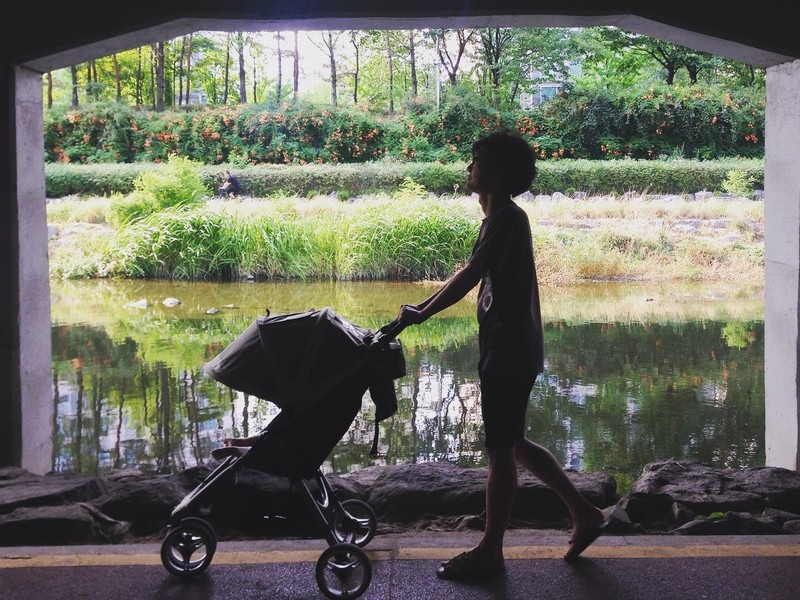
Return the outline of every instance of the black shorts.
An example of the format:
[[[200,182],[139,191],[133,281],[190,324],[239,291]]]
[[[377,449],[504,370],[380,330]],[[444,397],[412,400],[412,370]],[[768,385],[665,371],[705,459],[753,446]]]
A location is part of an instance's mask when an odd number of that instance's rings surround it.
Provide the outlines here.
[[[491,448],[508,447],[512,446],[525,437],[525,418],[527,407],[531,392],[536,376],[530,377],[507,377],[497,376],[491,377],[482,375],[480,380],[482,413],[485,435],[485,448]]]

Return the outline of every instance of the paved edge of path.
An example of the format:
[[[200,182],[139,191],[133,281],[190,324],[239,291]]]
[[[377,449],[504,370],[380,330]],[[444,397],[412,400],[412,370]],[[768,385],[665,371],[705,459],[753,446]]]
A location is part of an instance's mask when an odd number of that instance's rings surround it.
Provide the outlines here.
[[[696,536],[642,535],[620,536],[608,535],[600,538],[584,554],[585,558],[646,559],[732,557],[800,557],[800,535],[764,536]],[[0,569],[93,566],[160,565],[160,543],[70,546],[0,547]],[[365,549],[371,560],[443,560],[473,546],[481,535],[477,533],[423,532],[423,533],[379,535]],[[214,564],[253,564],[315,562],[327,545],[320,539],[266,539],[255,541],[221,541],[213,558]],[[569,536],[526,531],[511,531],[507,533],[505,553],[506,560],[562,560]]]

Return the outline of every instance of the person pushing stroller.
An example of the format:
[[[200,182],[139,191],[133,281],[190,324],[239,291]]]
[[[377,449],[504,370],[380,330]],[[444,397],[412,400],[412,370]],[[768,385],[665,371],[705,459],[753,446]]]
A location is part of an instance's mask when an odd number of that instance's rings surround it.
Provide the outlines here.
[[[405,325],[419,324],[458,301],[479,284],[478,312],[479,332],[479,372],[482,414],[489,468],[486,492],[486,523],[483,537],[476,547],[445,562],[438,567],[437,574],[444,579],[458,580],[490,575],[504,570],[503,540],[517,491],[517,462],[521,463],[560,496],[569,510],[573,525],[572,535],[564,559],[571,560],[578,556],[601,534],[608,523],[601,511],[580,494],[550,451],[525,437],[525,413],[534,382],[544,368],[543,332],[530,226],[526,213],[513,201],[514,197],[528,190],[536,173],[534,151],[522,138],[505,132],[497,132],[474,143],[472,161],[468,167],[468,188],[477,195],[485,216],[468,264],[451,277],[441,288],[420,304],[402,304],[398,318]]]

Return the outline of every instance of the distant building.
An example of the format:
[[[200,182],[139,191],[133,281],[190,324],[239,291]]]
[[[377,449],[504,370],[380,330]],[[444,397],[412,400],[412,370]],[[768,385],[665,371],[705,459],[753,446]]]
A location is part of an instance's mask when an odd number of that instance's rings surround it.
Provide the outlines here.
[[[208,103],[208,99],[207,95],[204,90],[195,88],[189,92],[188,101],[188,105],[204,105]]]
[[[520,107],[524,110],[530,110],[539,105],[555,97],[565,84],[566,80],[560,79],[548,80],[544,78],[544,74],[537,70],[533,70],[530,74],[529,81],[534,82],[529,90],[523,91],[520,95]],[[580,63],[576,61],[569,61],[568,66],[568,77],[573,78],[579,76],[581,71]]]

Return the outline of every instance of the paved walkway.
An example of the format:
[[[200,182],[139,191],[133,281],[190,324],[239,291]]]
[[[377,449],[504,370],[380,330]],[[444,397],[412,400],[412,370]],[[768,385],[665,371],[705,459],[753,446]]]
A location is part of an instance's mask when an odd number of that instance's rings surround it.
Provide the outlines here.
[[[377,536],[366,549],[373,571],[372,582],[361,598],[388,600],[534,599],[647,600],[798,600],[800,596],[800,536],[681,537],[677,536],[603,536],[575,563],[565,563],[561,558],[566,547],[566,534],[526,530],[507,533],[505,573],[486,581],[465,584],[439,580],[434,574],[438,562],[474,544],[479,534],[429,533]],[[160,544],[53,547],[0,547],[0,596],[3,600],[96,599],[169,599],[294,600],[324,597],[316,585],[314,567],[326,544],[320,540],[266,540],[254,542],[220,542],[209,570],[189,580],[169,575],[159,561]]]

